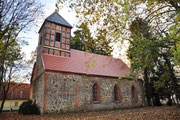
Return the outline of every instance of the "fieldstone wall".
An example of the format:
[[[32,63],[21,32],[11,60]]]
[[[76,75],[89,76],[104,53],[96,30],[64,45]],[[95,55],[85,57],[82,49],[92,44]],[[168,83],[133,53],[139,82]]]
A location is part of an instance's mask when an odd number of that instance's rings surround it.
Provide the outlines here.
[[[37,58],[35,66],[34,64],[33,72],[31,80],[30,93],[30,100],[31,98],[34,102],[38,103],[37,104],[40,108],[40,112],[43,113],[44,97],[44,78],[45,80],[44,73],[44,69],[41,57],[41,55],[37,55]],[[39,54],[41,53],[36,53]]]
[[[30,84],[33,86],[33,98],[32,98],[34,102],[37,102],[35,103],[39,106],[37,107],[40,107],[40,112],[43,113],[44,98],[44,74],[41,75]]]
[[[43,112],[46,113],[60,113],[64,112],[83,111],[92,111],[106,109],[124,108],[129,107],[133,107],[142,106],[144,103],[144,97],[143,90],[142,81],[133,81],[127,80],[119,82],[118,83],[117,78],[105,77],[101,77],[85,75],[81,75],[68,73],[52,72],[45,72],[46,76],[48,76],[45,81],[45,87],[44,106]],[[93,102],[92,89],[92,88],[95,83],[99,84],[100,90],[100,102]],[[114,87],[117,83],[120,89],[121,102],[114,101]],[[132,100],[132,96],[131,89],[133,85],[136,89],[136,95],[137,93],[138,102],[133,104]]]

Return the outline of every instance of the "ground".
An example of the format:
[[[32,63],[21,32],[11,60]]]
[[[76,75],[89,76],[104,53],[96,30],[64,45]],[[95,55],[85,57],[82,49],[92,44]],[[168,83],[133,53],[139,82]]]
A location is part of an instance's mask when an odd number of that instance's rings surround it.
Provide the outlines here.
[[[149,107],[130,109],[120,110],[102,111],[95,112],[77,113],[70,113],[62,114],[38,115],[20,115],[16,112],[8,113],[10,112],[2,113],[0,115],[0,120],[35,120],[33,119],[42,120],[83,120],[180,120],[180,108],[178,108],[175,106],[170,106],[172,107],[166,106],[162,106],[164,107]]]

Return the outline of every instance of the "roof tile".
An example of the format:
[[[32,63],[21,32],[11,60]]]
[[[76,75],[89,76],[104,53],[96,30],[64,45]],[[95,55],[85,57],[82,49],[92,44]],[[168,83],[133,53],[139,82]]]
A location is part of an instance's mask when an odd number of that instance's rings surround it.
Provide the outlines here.
[[[45,20],[56,23],[61,25],[65,25],[64,26],[72,28],[72,27],[61,15],[56,12],[53,13],[45,19]]]
[[[21,84],[17,85],[10,85],[10,88],[8,92],[6,100],[28,100],[30,96],[30,84],[19,83]],[[0,93],[0,100],[2,100],[2,96]]]
[[[105,76],[114,77],[118,77],[122,76],[127,75],[130,73],[130,69],[122,60],[113,58],[106,56],[89,53],[77,50],[71,49],[71,57],[65,57],[57,56],[46,54],[42,54],[42,56],[44,64],[46,70],[52,70],[56,71],[69,72],[83,74],[92,75]]]

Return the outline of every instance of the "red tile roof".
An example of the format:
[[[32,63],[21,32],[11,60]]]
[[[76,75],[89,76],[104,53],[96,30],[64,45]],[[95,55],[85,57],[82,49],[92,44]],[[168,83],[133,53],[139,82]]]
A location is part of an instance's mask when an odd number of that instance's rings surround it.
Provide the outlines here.
[[[122,60],[109,57],[101,55],[94,54],[81,51],[77,50],[71,49],[71,57],[67,57],[55,56],[47,54],[42,54],[42,58],[45,69],[48,70],[60,71],[67,72],[83,74],[92,75],[105,76],[114,77],[118,77],[122,76],[127,75],[130,73],[130,69]]]
[[[9,91],[8,90],[8,95],[6,99],[7,100],[28,100],[30,97],[30,84],[19,83],[21,84],[17,85],[11,85]],[[0,100],[2,100],[2,94],[0,94]]]

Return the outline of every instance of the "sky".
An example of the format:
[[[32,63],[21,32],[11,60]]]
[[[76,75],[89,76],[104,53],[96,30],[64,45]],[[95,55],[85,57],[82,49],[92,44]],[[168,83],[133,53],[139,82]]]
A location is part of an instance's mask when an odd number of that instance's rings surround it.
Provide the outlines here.
[[[43,9],[44,13],[44,15],[43,16],[39,16],[36,20],[37,26],[35,27],[36,26],[31,27],[31,28],[28,32],[24,33],[23,31],[20,35],[21,39],[22,38],[30,44],[22,47],[22,51],[26,54],[26,58],[24,59],[30,59],[31,57],[31,53],[34,49],[35,50],[38,45],[38,32],[45,19],[55,11],[55,4],[57,0],[40,0],[38,1],[44,5]],[[68,8],[64,7],[63,9],[59,11],[59,14],[69,23],[73,26],[71,34],[72,32],[76,30],[75,26],[76,26],[77,21],[75,12],[69,10]],[[118,46],[121,45],[117,43],[115,44],[114,45],[115,49],[113,53],[113,57],[117,58],[121,58],[125,63],[129,65],[129,61],[127,60],[126,53],[127,47],[122,48]],[[120,50],[121,48],[121,52]]]

